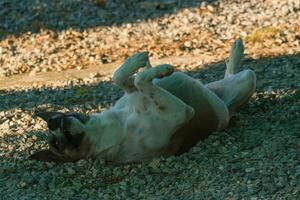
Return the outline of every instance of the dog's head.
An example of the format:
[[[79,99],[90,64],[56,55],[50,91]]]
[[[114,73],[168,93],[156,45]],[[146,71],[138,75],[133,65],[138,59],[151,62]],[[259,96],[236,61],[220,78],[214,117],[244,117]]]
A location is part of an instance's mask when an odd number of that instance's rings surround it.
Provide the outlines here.
[[[30,156],[30,159],[45,161],[51,161],[64,162],[75,161],[88,156],[89,152],[89,145],[88,141],[85,136],[86,136],[84,128],[86,123],[89,119],[89,117],[85,115],[81,114],[66,114],[58,112],[43,112],[36,114],[41,118],[46,121],[48,126],[49,132],[48,138],[49,150],[44,150],[36,153]]]

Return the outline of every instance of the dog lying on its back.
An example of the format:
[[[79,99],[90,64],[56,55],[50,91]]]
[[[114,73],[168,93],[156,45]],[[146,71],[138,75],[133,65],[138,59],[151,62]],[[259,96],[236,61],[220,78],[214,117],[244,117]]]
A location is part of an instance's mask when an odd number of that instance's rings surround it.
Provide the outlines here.
[[[113,75],[113,81],[125,91],[124,96],[118,100],[114,106],[101,113],[97,113],[87,116],[79,114],[67,114],[55,112],[38,113],[40,117],[46,121],[50,132],[48,142],[51,149],[38,152],[29,158],[40,160],[67,162],[89,157],[100,158],[110,161],[125,163],[145,160],[161,156],[178,155],[187,151],[201,139],[206,138],[211,132],[220,130],[227,127],[231,114],[248,101],[254,92],[256,83],[255,73],[249,69],[237,73],[240,67],[244,49],[242,39],[237,39],[232,46],[224,79],[206,85],[180,72],[173,72],[173,66],[165,64],[151,67],[147,52],[138,53],[128,58],[125,62]]]

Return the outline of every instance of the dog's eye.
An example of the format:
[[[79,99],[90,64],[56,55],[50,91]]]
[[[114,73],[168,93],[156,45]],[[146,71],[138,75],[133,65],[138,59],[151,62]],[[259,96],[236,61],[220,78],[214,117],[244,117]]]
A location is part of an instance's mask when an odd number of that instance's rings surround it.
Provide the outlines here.
[[[54,135],[50,135],[48,139],[50,144],[55,148],[58,149],[59,142],[56,136]]]
[[[54,131],[52,130],[57,130],[60,126],[61,122],[61,118],[50,118],[48,121],[48,126],[49,130]]]
[[[72,140],[72,137],[69,131],[67,130],[63,130],[63,133],[68,141]]]

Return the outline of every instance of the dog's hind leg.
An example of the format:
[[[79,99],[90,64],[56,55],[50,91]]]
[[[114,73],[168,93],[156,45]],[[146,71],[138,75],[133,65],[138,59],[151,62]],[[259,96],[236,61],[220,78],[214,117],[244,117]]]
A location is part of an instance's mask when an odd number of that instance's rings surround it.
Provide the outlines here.
[[[234,112],[246,103],[250,98],[255,91],[256,85],[256,76],[254,72],[253,71],[248,69],[240,72],[222,80],[207,84],[206,87],[208,88],[216,94],[219,98],[223,100],[227,107],[231,115]]]
[[[212,91],[221,99],[222,99],[227,106],[230,113],[232,113],[247,102],[254,92],[256,87],[256,75],[252,70],[248,69],[237,73],[239,71],[244,53],[244,47],[243,42],[239,37],[233,44],[231,48],[229,59],[226,63],[226,70],[225,74],[224,79],[210,83],[205,86]]]
[[[232,44],[229,57],[229,60],[226,60],[226,69],[224,78],[230,77],[232,75],[236,74],[239,70],[242,64],[242,60],[244,56],[244,47],[243,42],[241,38],[239,38]]]
[[[113,78],[114,83],[120,87],[124,90],[129,93],[136,90],[135,86],[134,85],[134,75],[138,70],[139,69],[145,67],[150,68],[151,66],[149,62],[148,53],[146,52],[140,52],[131,56],[127,59],[125,61],[114,73]]]

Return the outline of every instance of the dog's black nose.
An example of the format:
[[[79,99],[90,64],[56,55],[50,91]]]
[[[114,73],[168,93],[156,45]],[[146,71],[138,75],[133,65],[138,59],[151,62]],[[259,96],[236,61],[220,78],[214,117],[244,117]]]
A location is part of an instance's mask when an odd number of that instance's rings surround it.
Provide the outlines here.
[[[56,135],[52,134],[50,134],[48,138],[48,142],[49,146],[57,151],[57,152],[62,153],[66,147],[67,143],[66,139],[62,136],[63,137],[57,137]]]
[[[58,150],[58,144],[59,146],[58,141],[58,140],[56,136],[52,134],[50,136],[49,134],[48,141],[49,145],[57,150]]]

